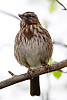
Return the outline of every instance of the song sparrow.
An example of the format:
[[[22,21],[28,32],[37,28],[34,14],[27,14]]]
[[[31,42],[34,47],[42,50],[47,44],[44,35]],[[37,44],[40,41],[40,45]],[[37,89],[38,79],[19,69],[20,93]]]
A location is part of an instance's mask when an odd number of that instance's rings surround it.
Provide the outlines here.
[[[48,64],[48,62],[52,54],[53,48],[52,40],[48,32],[45,28],[43,28],[38,19],[37,15],[33,12],[26,12],[20,15],[19,13],[19,15],[20,19],[21,17],[20,26],[20,30],[16,36],[15,41],[14,49],[14,53],[15,57],[20,64],[23,65],[28,68],[33,69],[31,70],[39,68],[44,65]],[[36,77],[30,80],[30,93],[33,97],[35,95],[39,96],[40,94],[39,76],[37,77]]]

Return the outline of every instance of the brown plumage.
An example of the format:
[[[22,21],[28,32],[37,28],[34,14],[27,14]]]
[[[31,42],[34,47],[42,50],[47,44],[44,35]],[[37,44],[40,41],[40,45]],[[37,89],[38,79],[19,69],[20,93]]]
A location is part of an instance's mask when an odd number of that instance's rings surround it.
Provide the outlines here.
[[[48,62],[51,57],[53,49],[53,46],[51,37],[48,32],[45,28],[43,28],[38,19],[37,15],[33,12],[26,12],[20,15],[19,13],[19,15],[20,19],[21,17],[20,26],[20,30],[16,36],[15,41],[14,49],[14,53],[15,57],[19,63],[19,64],[23,65],[28,68],[33,69],[31,70],[36,69],[42,67],[44,64],[44,66],[48,64]],[[30,80],[30,93],[33,97],[35,95],[39,96],[40,94],[39,76]]]

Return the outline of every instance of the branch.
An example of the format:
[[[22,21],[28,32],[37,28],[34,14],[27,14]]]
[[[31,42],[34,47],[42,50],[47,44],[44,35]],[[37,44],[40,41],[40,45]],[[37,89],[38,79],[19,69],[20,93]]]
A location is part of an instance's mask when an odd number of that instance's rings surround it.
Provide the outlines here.
[[[59,70],[60,72],[65,73],[67,74],[67,72],[65,71]]]
[[[13,76],[10,78],[0,82],[0,89],[4,88],[9,86],[23,81],[28,80],[37,76],[43,74],[54,71],[61,70],[59,69],[63,68],[67,66],[67,58],[66,60],[56,63],[57,64],[48,65],[44,67],[42,67],[38,69],[32,71],[28,71],[27,73],[19,75],[14,75],[14,74],[10,72]]]
[[[19,20],[20,20],[18,17],[12,14],[2,10],[0,10],[0,13],[2,13],[6,15],[10,16]]]
[[[53,44],[57,44],[67,48],[67,45],[60,42],[54,41],[53,40]]]
[[[64,9],[62,10],[67,10],[67,9],[62,3],[57,0],[56,0]]]

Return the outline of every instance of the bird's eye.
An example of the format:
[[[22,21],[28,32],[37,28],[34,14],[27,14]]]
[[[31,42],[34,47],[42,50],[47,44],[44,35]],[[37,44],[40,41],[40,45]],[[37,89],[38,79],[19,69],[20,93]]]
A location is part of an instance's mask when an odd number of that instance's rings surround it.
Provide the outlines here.
[[[28,18],[32,16],[28,14],[28,15],[25,16],[28,17]]]

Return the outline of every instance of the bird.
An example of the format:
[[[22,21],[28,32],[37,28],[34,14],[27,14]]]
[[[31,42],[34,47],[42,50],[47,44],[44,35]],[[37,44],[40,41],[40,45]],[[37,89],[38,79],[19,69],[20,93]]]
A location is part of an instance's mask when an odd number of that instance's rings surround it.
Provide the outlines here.
[[[27,68],[32,70],[37,69],[44,66],[45,67],[48,63],[50,58],[51,58],[53,50],[53,45],[51,37],[49,33],[46,29],[46,28],[43,27],[40,22],[37,15],[33,12],[28,11],[26,12],[22,13],[24,14],[18,14],[18,15],[20,18],[20,29],[15,38],[14,47],[14,55],[16,59],[21,66],[23,66],[27,67]],[[30,92],[31,96],[40,96],[41,93],[40,88],[39,76],[35,77],[31,79],[30,80]]]

